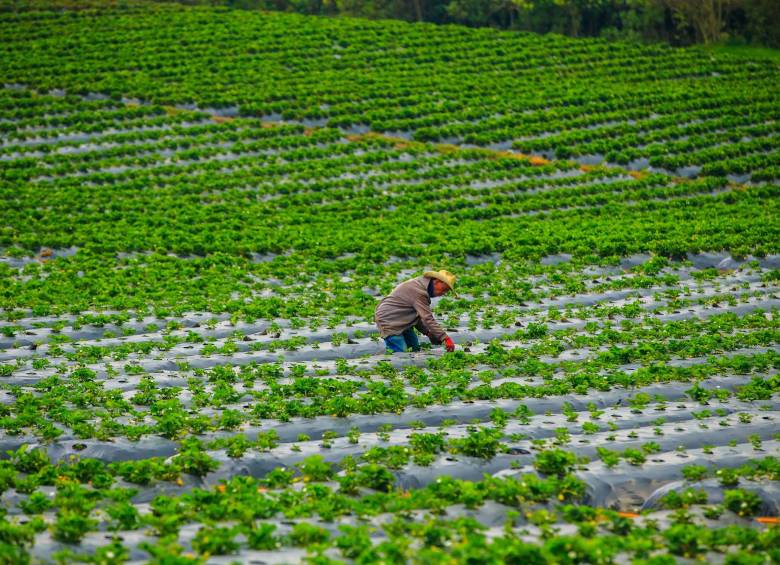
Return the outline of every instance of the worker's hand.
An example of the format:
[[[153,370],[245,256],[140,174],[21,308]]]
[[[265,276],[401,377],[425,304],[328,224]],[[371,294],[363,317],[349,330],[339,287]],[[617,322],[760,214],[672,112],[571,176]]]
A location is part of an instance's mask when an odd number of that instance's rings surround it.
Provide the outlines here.
[[[453,352],[455,349],[455,345],[451,338],[448,336],[446,336],[444,342],[447,352]]]

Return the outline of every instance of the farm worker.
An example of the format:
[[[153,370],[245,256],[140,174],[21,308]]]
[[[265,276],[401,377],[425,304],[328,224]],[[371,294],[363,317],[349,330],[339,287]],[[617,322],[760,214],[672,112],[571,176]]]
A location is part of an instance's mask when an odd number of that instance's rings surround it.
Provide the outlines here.
[[[455,276],[446,270],[426,271],[423,275],[406,281],[395,287],[391,294],[381,300],[375,311],[375,321],[388,349],[394,352],[403,352],[407,348],[418,352],[420,348],[415,328],[428,337],[435,346],[444,342],[447,352],[454,352],[455,344],[434,317],[431,311],[431,298],[443,295],[450,291],[457,295],[454,290]]]

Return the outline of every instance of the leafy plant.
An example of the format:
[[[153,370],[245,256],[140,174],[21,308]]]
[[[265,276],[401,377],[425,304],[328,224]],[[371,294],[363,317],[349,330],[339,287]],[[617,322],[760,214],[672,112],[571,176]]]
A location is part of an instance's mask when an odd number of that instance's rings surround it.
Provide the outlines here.
[[[206,526],[199,529],[192,540],[192,545],[195,550],[202,554],[215,555],[227,555],[235,552],[240,548],[240,544],[234,540],[236,533],[232,528]]]
[[[80,542],[87,532],[94,528],[97,523],[97,521],[75,511],[64,511],[57,514],[56,520],[52,526],[52,535],[54,539],[65,543],[74,544]]]
[[[315,482],[328,480],[332,476],[333,472],[331,464],[327,463],[321,455],[313,455],[308,457],[296,466],[299,470],[306,481],[313,481]]]
[[[682,473],[685,479],[690,482],[695,482],[703,480],[707,474],[708,470],[705,466],[697,465],[690,465],[682,468]]]
[[[753,516],[758,513],[762,505],[761,499],[756,493],[742,489],[734,489],[724,491],[724,499],[723,503],[725,507],[740,516]]]
[[[562,477],[570,472],[576,463],[576,455],[559,449],[544,450],[535,457],[534,466],[539,472],[549,475],[556,475]]]
[[[493,458],[499,451],[503,449],[503,444],[499,441],[503,437],[503,433],[500,429],[472,426],[468,426],[467,431],[467,435],[463,438],[458,438],[450,440],[448,447],[453,453],[461,453],[468,456],[489,459]]]

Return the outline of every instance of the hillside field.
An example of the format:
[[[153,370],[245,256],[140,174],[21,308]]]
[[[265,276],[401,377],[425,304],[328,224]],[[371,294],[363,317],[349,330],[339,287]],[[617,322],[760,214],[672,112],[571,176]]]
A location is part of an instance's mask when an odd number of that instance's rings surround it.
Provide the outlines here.
[[[317,17],[143,1],[0,0],[0,563],[316,563],[631,564],[714,563],[760,565],[780,562],[780,294],[780,58],[773,54],[613,42],[432,24]],[[374,308],[398,283],[433,268],[455,272],[459,295],[434,299],[434,313],[457,345],[451,354],[423,339],[423,351],[388,354],[373,322]]]

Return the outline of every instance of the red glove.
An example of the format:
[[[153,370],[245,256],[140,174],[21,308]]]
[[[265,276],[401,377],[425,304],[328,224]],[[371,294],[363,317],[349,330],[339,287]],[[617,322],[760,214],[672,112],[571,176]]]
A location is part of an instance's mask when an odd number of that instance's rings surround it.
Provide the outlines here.
[[[447,352],[453,352],[455,349],[455,345],[451,338],[449,336],[445,337],[444,342],[446,349]]]

